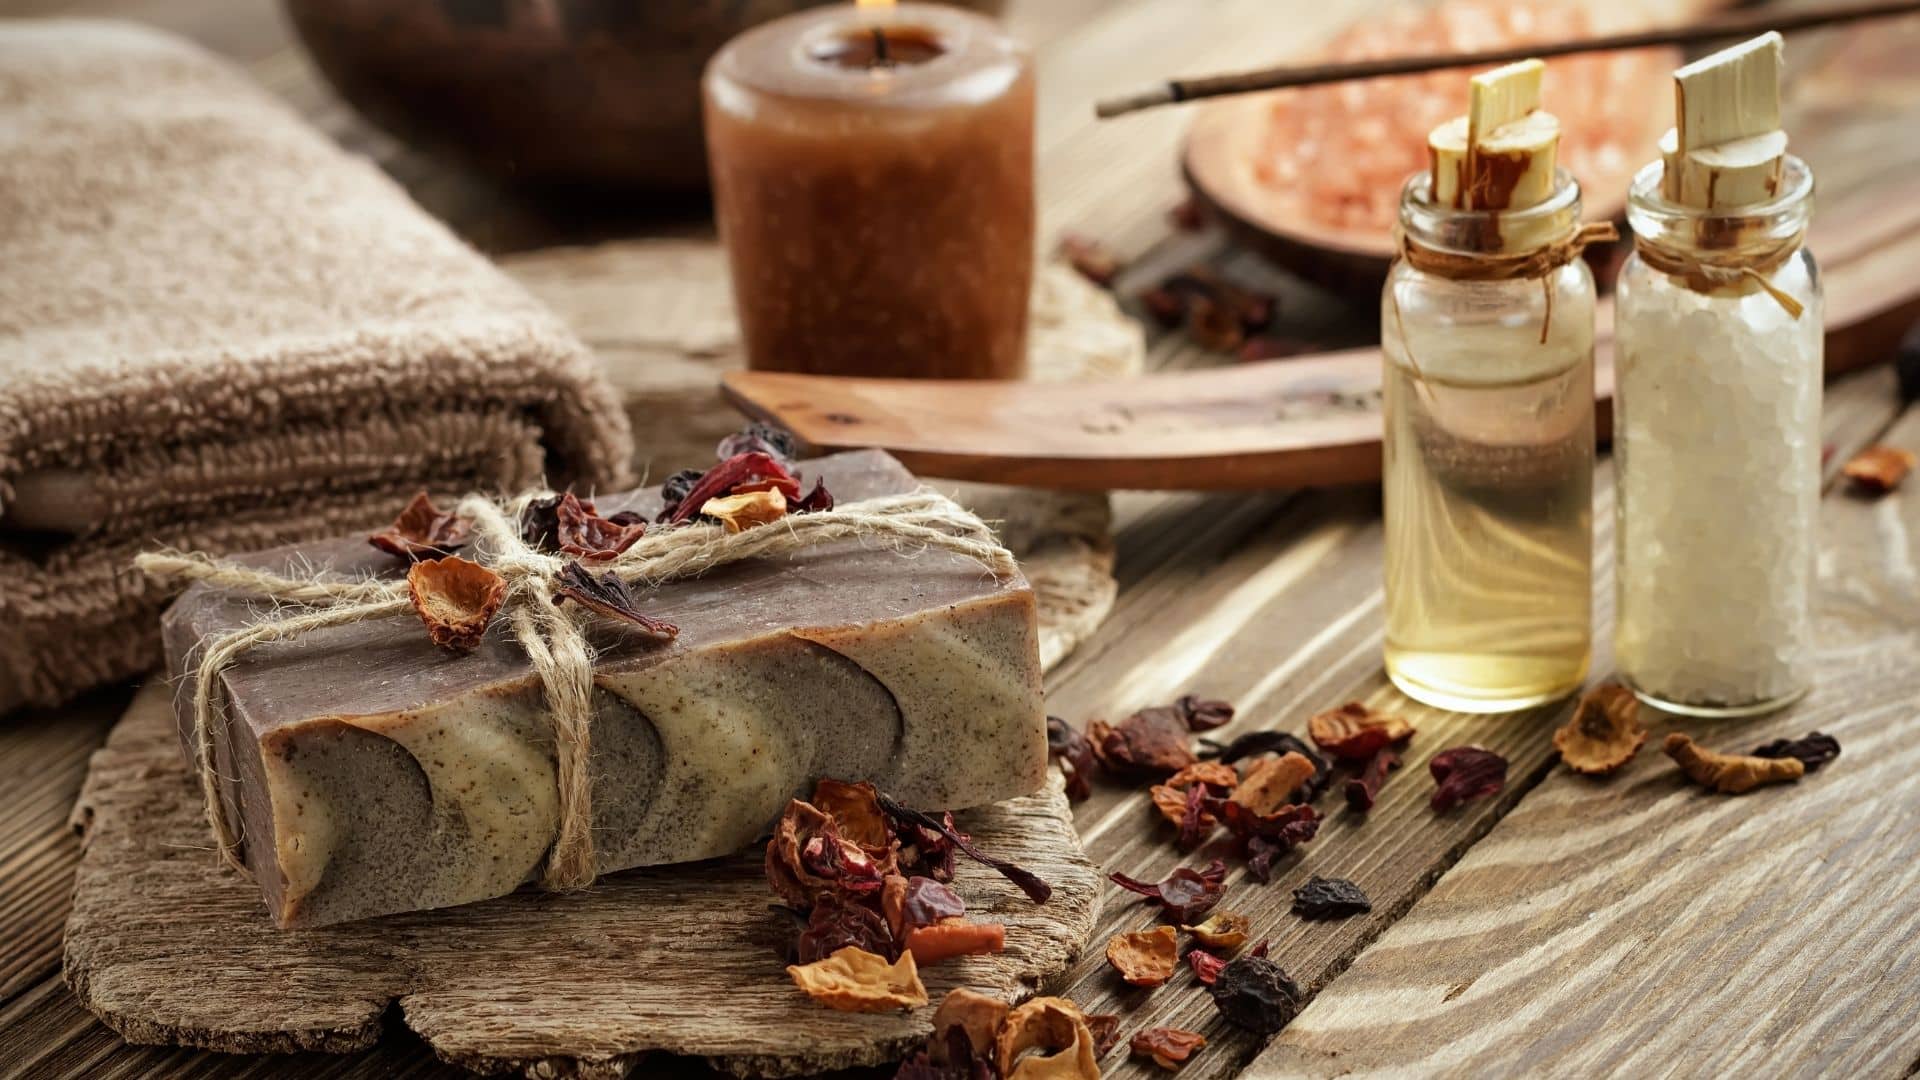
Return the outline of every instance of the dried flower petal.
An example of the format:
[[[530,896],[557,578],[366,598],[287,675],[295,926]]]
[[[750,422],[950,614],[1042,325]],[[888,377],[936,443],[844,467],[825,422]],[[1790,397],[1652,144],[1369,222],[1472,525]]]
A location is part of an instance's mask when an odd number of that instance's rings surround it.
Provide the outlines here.
[[[1176,700],[1173,707],[1185,722],[1190,731],[1198,732],[1217,728],[1231,722],[1235,714],[1233,706],[1225,701],[1201,698],[1196,695],[1188,694]]]
[[[933,1035],[929,1042],[929,1055],[935,1064],[953,1064],[952,1045],[945,1034],[956,1027],[963,1032],[971,1058],[987,1059],[992,1052],[995,1035],[1009,1014],[1009,1006],[999,999],[965,988],[955,988],[948,993],[937,1008],[932,1019]]]
[[[560,599],[571,599],[586,606],[600,615],[618,620],[636,627],[646,636],[658,641],[670,641],[680,632],[675,624],[646,615],[637,610],[637,600],[628,584],[611,571],[595,576],[579,562],[571,562],[564,567],[558,577],[556,591]]]
[[[907,932],[903,944],[921,966],[929,966],[950,958],[967,955],[1002,953],[1005,946],[1005,926],[997,923],[976,923],[960,917],[950,917],[927,926],[916,927]]]
[[[506,589],[505,581],[499,574],[477,563],[455,556],[417,562],[410,567],[407,577],[409,598],[436,645],[460,651],[470,651],[478,646],[491,620],[503,601]]]
[[[644,535],[646,528],[644,521],[636,521],[624,524],[598,515],[591,501],[582,501],[569,492],[560,496],[554,510],[553,538],[560,552],[585,559],[610,559],[627,550]],[[527,527],[528,518],[523,518],[523,533]]]
[[[808,964],[825,958],[842,948],[850,946],[888,958],[895,956],[898,950],[894,937],[880,915],[850,895],[830,892],[821,895],[808,916],[807,923],[794,944],[797,963]]]
[[[1245,956],[1226,965],[1209,989],[1218,1010],[1230,1022],[1259,1034],[1271,1034],[1283,1028],[1299,1010],[1301,995],[1300,990],[1279,966],[1265,957]]]
[[[1159,986],[1172,976],[1179,962],[1176,935],[1173,927],[1162,925],[1150,930],[1117,934],[1108,941],[1105,951],[1106,958],[1126,982],[1136,986],[1151,987]]]
[[[1309,734],[1315,744],[1333,756],[1346,760],[1364,762],[1379,750],[1409,738],[1414,732],[1413,726],[1401,718],[1377,712],[1360,702],[1350,702],[1335,709],[1316,714],[1309,720]]]
[[[1572,717],[1555,734],[1553,742],[1570,770],[1586,774],[1607,774],[1621,768],[1636,755],[1648,735],[1639,722],[1639,702],[1631,690],[1615,683],[1593,687],[1582,696]]]
[[[1048,716],[1046,721],[1049,752],[1050,756],[1060,767],[1066,781],[1066,794],[1071,801],[1083,801],[1091,795],[1090,780],[1096,766],[1092,746],[1084,734],[1059,717]]]
[[[1400,759],[1393,750],[1384,748],[1375,753],[1367,762],[1359,775],[1348,779],[1345,788],[1345,796],[1350,807],[1363,813],[1371,810],[1389,772],[1400,764]]]
[[[1912,452],[1896,447],[1877,445],[1860,451],[1843,466],[1843,474],[1853,483],[1855,490],[1876,495],[1885,494],[1897,488],[1920,459]]]
[[[1103,1056],[1117,1044],[1119,1032],[1119,1016],[1115,1014],[1104,1014],[1082,1013],[1082,1019],[1094,1038],[1096,1056]]]
[[[790,499],[787,511],[791,514],[821,513],[834,510],[835,500],[824,484],[824,479],[817,478],[813,487],[806,496],[796,501]]]
[[[1304,787],[1314,776],[1316,766],[1303,755],[1292,751],[1278,757],[1262,758],[1251,765],[1232,795],[1232,800],[1263,816],[1274,812],[1290,803],[1294,792]]]
[[[703,477],[703,471],[698,469],[683,469],[669,476],[661,486],[661,495],[663,502],[663,509],[657,520],[663,522],[670,520],[673,513]]]
[[[1214,815],[1206,808],[1206,800],[1192,798],[1195,786],[1207,789],[1204,793],[1217,797],[1231,793],[1240,782],[1238,774],[1229,766],[1215,762],[1197,762],[1178,771],[1163,784],[1151,786],[1148,794],[1155,805],[1169,821],[1182,829],[1182,847],[1195,846],[1204,836],[1189,838],[1187,833],[1199,830],[1210,830],[1215,823]]]
[[[1314,875],[1293,891],[1293,913],[1304,918],[1320,920],[1345,918],[1371,911],[1370,899],[1355,883],[1347,879],[1329,878]]]
[[[412,498],[393,523],[383,530],[368,536],[368,543],[387,553],[413,560],[450,555],[465,546],[471,538],[471,523],[451,512],[438,510],[424,489]]]
[[[1204,985],[1212,985],[1226,964],[1225,960],[1196,947],[1188,951],[1185,958],[1196,978]]]
[[[842,836],[859,844],[876,858],[881,858],[894,847],[895,842],[889,821],[879,807],[877,790],[868,782],[851,783],[829,778],[817,780],[810,803],[833,817]]]
[[[684,522],[702,513],[709,500],[730,494],[741,488],[771,481],[784,498],[800,499],[799,481],[778,461],[764,452],[750,451],[734,455],[719,463],[702,475],[685,495],[668,510],[663,512],[662,520],[676,524]]]
[[[1188,745],[1189,732],[1185,718],[1172,706],[1163,706],[1140,710],[1115,726],[1096,719],[1088,727],[1088,736],[1101,763],[1115,775],[1139,777],[1172,774],[1197,760]]]
[[[1037,997],[1013,1008],[996,1036],[994,1062],[1004,1080],[1099,1080],[1096,1050],[1097,1041],[1082,1011],[1070,1000],[1054,997]]]
[[[841,836],[836,819],[808,802],[794,799],[789,801],[767,845],[764,867],[772,890],[790,907],[806,912],[825,894],[839,892],[866,894],[879,893],[888,874],[857,844]]]
[[[1196,1033],[1167,1027],[1155,1027],[1136,1033],[1130,1041],[1129,1048],[1132,1055],[1150,1057],[1161,1069],[1178,1070],[1193,1053],[1206,1045],[1205,1037]]]
[[[885,879],[881,894],[881,910],[895,937],[904,940],[913,930],[933,925],[947,919],[964,916],[967,910],[964,900],[947,884],[925,877],[904,878],[893,874]]]
[[[1776,739],[1755,749],[1752,756],[1764,758],[1792,757],[1801,761],[1808,772],[1814,771],[1838,756],[1841,748],[1836,738],[1816,730],[1798,739]]]
[[[1250,932],[1250,920],[1246,915],[1228,911],[1217,911],[1199,925],[1186,925],[1181,928],[1207,947],[1231,950],[1244,943]]]
[[[881,1012],[919,1007],[927,1004],[929,999],[911,953],[902,953],[898,960],[890,963],[883,957],[849,945],[838,950],[825,959],[802,965],[791,965],[786,968],[795,985],[816,1002],[839,1011],[862,1012]]]
[[[1500,791],[1504,785],[1508,764],[1502,756],[1479,747],[1463,746],[1442,751],[1429,761],[1430,771],[1438,785],[1430,801],[1434,811],[1445,812],[1467,801],[1492,795]]]
[[[786,499],[778,489],[751,491],[708,499],[702,511],[703,515],[719,520],[728,534],[736,534],[751,528],[772,523],[785,516],[787,509]]]
[[[1773,758],[1724,754],[1700,746],[1684,733],[1674,732],[1665,737],[1664,750],[1695,781],[1717,792],[1738,794],[1766,784],[1797,781],[1806,773],[1806,765],[1795,756]]]
[[[1162,906],[1167,917],[1181,923],[1198,923],[1219,901],[1223,893],[1226,868],[1224,860],[1214,859],[1203,871],[1182,866],[1158,883],[1145,882],[1116,871],[1108,874],[1109,879],[1123,888],[1154,900]]]
[[[881,793],[878,797],[881,808],[896,825],[910,824],[938,834],[964,854],[996,871],[1020,888],[1034,903],[1044,903],[1051,895],[1051,886],[1034,874],[1008,861],[989,856],[973,844],[968,836],[954,828],[951,815],[946,815],[944,820],[936,819],[925,813],[905,807]]]
[[[1244,805],[1229,801],[1221,805],[1222,822],[1240,841],[1250,875],[1263,884],[1270,881],[1273,863],[1293,847],[1310,840],[1316,835],[1321,816],[1313,807],[1303,804],[1283,806],[1270,815],[1258,815]]]

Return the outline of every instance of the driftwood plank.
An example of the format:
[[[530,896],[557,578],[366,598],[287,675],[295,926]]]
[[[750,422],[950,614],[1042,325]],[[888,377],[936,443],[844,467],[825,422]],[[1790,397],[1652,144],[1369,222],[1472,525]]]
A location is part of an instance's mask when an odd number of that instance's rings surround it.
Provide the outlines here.
[[[1912,826],[1920,816],[1920,674],[1912,662],[1920,647],[1920,490],[1910,488],[1878,502],[1833,493],[1824,501],[1819,590],[1820,683],[1806,700],[1777,715],[1746,721],[1692,722],[1647,711],[1650,747],[1619,776],[1601,783],[1557,769],[1291,1025],[1248,1075],[1262,1077],[1378,1075],[1402,1073],[1609,1075],[1893,1075],[1920,1060],[1920,834]],[[1838,760],[1798,783],[1733,798],[1703,793],[1654,749],[1668,730],[1686,730],[1714,747],[1737,751],[1813,729],[1835,734],[1844,747]],[[1909,411],[1886,441],[1920,447],[1920,412]]]

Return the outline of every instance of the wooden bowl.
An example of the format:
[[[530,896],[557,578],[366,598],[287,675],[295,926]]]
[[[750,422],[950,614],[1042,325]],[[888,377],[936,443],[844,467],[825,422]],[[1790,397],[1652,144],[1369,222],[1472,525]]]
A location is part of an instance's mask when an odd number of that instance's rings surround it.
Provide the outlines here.
[[[495,177],[544,185],[696,191],[707,186],[699,85],[704,63],[721,45],[750,26],[800,10],[843,0],[567,0],[561,3],[454,2],[450,0],[285,0],[291,21],[322,72],[358,111],[411,144],[451,155]],[[997,15],[1006,0],[948,0],[961,6]]]

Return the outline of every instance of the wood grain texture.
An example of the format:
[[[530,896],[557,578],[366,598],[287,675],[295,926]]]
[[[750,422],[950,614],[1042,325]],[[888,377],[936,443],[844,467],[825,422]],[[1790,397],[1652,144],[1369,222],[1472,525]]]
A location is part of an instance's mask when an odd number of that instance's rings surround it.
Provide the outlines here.
[[[355,1051],[374,1044],[392,1003],[441,1058],[475,1070],[618,1077],[650,1051],[698,1056],[739,1075],[776,1076],[892,1061],[927,1034],[930,1010],[880,1015],[843,1013],[814,1006],[790,984],[778,954],[791,928],[774,912],[758,849],[730,859],[609,875],[586,892],[564,896],[527,891],[475,905],[305,931],[274,930],[251,883],[221,867],[209,851],[193,782],[182,763],[165,686],[144,690],[94,759],[77,811],[87,838],[66,931],[65,977],[83,1004],[131,1042],[177,1044],[236,1052]],[[1057,781],[1050,791],[959,815],[980,844],[1035,871],[1055,887],[1050,901],[1036,906],[993,873],[969,862],[954,879],[974,914],[1007,924],[1007,952],[949,962],[922,973],[932,995],[962,983],[1010,997],[1025,996],[1056,977],[1081,954],[1099,909],[1098,876],[1080,852]]]
[[[1914,990],[1920,983],[1920,834],[1911,827],[1920,817],[1920,674],[1911,663],[1920,647],[1920,489],[1873,501],[1837,493],[1825,499],[1818,593],[1819,682],[1810,697],[1777,715],[1742,721],[1692,721],[1647,711],[1650,745],[1621,775],[1600,782],[1557,769],[1294,1022],[1247,1075],[1257,1077],[1410,1075],[1896,1075],[1920,1057]],[[1839,737],[1842,756],[1798,783],[1731,798],[1701,791],[1654,749],[1668,730],[1685,730],[1717,749],[1737,752],[1816,729]],[[1920,446],[1920,413],[1911,412],[1886,437],[1894,445]]]

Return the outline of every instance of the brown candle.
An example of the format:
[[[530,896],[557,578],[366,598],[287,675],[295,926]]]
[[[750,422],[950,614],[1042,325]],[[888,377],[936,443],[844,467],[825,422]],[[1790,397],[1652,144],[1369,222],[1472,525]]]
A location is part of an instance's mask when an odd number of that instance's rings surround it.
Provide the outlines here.
[[[727,251],[750,366],[760,369],[876,376],[1018,378],[1024,373],[1027,312],[1033,265],[1033,77],[1028,53],[983,16],[938,5],[847,6],[797,14],[750,30],[725,46],[709,63],[704,80],[707,143],[718,223]]]

